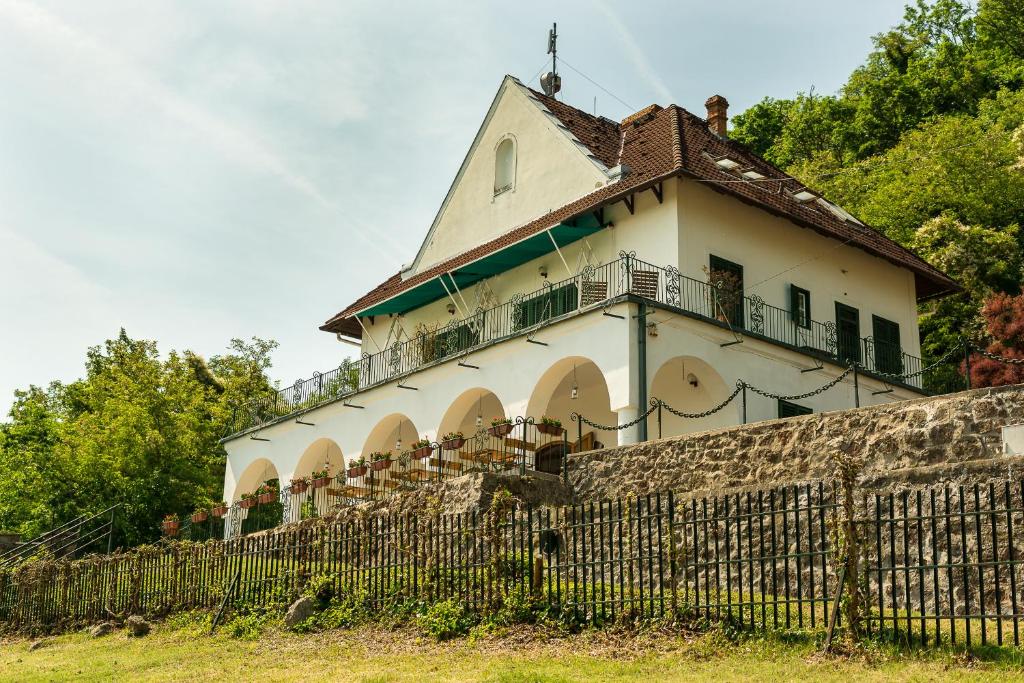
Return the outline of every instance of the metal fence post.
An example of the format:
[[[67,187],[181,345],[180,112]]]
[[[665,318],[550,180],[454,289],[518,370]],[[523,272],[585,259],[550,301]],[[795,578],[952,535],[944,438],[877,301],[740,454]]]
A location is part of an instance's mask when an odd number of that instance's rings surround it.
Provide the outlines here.
[[[746,382],[741,380],[742,394],[742,423],[745,424],[747,423],[747,386]]]
[[[858,408],[860,407],[859,387],[859,382],[858,363],[854,360],[853,367],[853,371],[855,407]]]
[[[106,555],[110,555],[112,548],[112,538],[114,527],[115,515],[116,509],[115,505],[111,510],[110,520],[109,524],[108,533],[108,539]]]
[[[965,378],[967,390],[971,389],[971,371],[970,354],[971,348],[969,342],[965,339],[962,340],[964,348]]]
[[[563,482],[567,487],[569,483],[568,466],[569,445],[567,431],[566,429],[563,433],[564,446],[562,453],[562,462]],[[582,439],[579,444],[582,445]]]

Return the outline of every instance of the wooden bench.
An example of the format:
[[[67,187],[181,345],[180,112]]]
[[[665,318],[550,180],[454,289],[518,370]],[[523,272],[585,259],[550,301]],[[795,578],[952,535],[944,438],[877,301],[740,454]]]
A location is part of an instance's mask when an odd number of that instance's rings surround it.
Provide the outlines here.
[[[463,467],[463,463],[452,460],[448,460],[440,461],[436,458],[430,458],[430,466],[435,468],[442,467],[446,470],[461,471]]]
[[[528,451],[532,451],[536,450],[536,443],[532,442],[528,442],[520,439],[510,437],[506,437],[505,442],[509,448]]]

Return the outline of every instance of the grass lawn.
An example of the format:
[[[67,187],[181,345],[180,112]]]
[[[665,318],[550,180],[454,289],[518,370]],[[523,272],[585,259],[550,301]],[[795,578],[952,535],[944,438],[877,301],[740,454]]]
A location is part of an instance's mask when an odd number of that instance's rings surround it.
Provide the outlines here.
[[[748,636],[735,643],[716,633],[694,636],[592,632],[572,637],[535,629],[514,628],[503,633],[441,643],[431,642],[412,629],[392,630],[364,627],[305,635],[271,631],[249,641],[220,634],[212,638],[196,627],[157,626],[147,638],[129,639],[121,631],[96,640],[82,633],[46,639],[40,648],[29,652],[30,640],[16,639],[0,641],[0,681],[129,680],[136,681],[275,680],[315,681],[538,681],[605,681],[804,680],[827,681],[1024,680],[1024,661],[1017,653],[992,654],[986,661],[951,653],[905,652],[876,645],[841,656],[822,657],[811,642],[785,642],[773,636]]]

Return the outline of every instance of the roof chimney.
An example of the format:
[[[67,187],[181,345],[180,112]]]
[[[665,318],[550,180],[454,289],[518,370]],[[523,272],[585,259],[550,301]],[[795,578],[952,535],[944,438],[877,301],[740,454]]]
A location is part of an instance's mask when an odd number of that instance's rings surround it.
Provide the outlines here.
[[[723,97],[719,95],[714,95],[704,102],[707,110],[707,121],[710,130],[718,136],[722,138],[727,137],[727,131],[728,117],[727,113],[728,107],[728,101]]]

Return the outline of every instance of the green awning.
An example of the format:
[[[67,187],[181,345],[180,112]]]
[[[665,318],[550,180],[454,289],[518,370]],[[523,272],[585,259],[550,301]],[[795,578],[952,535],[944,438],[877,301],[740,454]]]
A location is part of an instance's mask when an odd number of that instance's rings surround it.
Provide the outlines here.
[[[604,227],[593,214],[588,214],[578,218],[560,223],[547,231],[543,231],[454,269],[451,274],[444,274],[424,282],[389,299],[374,305],[358,313],[359,317],[396,313],[402,314],[448,296],[445,286],[454,294],[452,279],[461,291],[481,280],[512,269],[537,258],[555,251],[554,242],[561,248],[598,231]],[[444,278],[443,285],[440,278]]]

